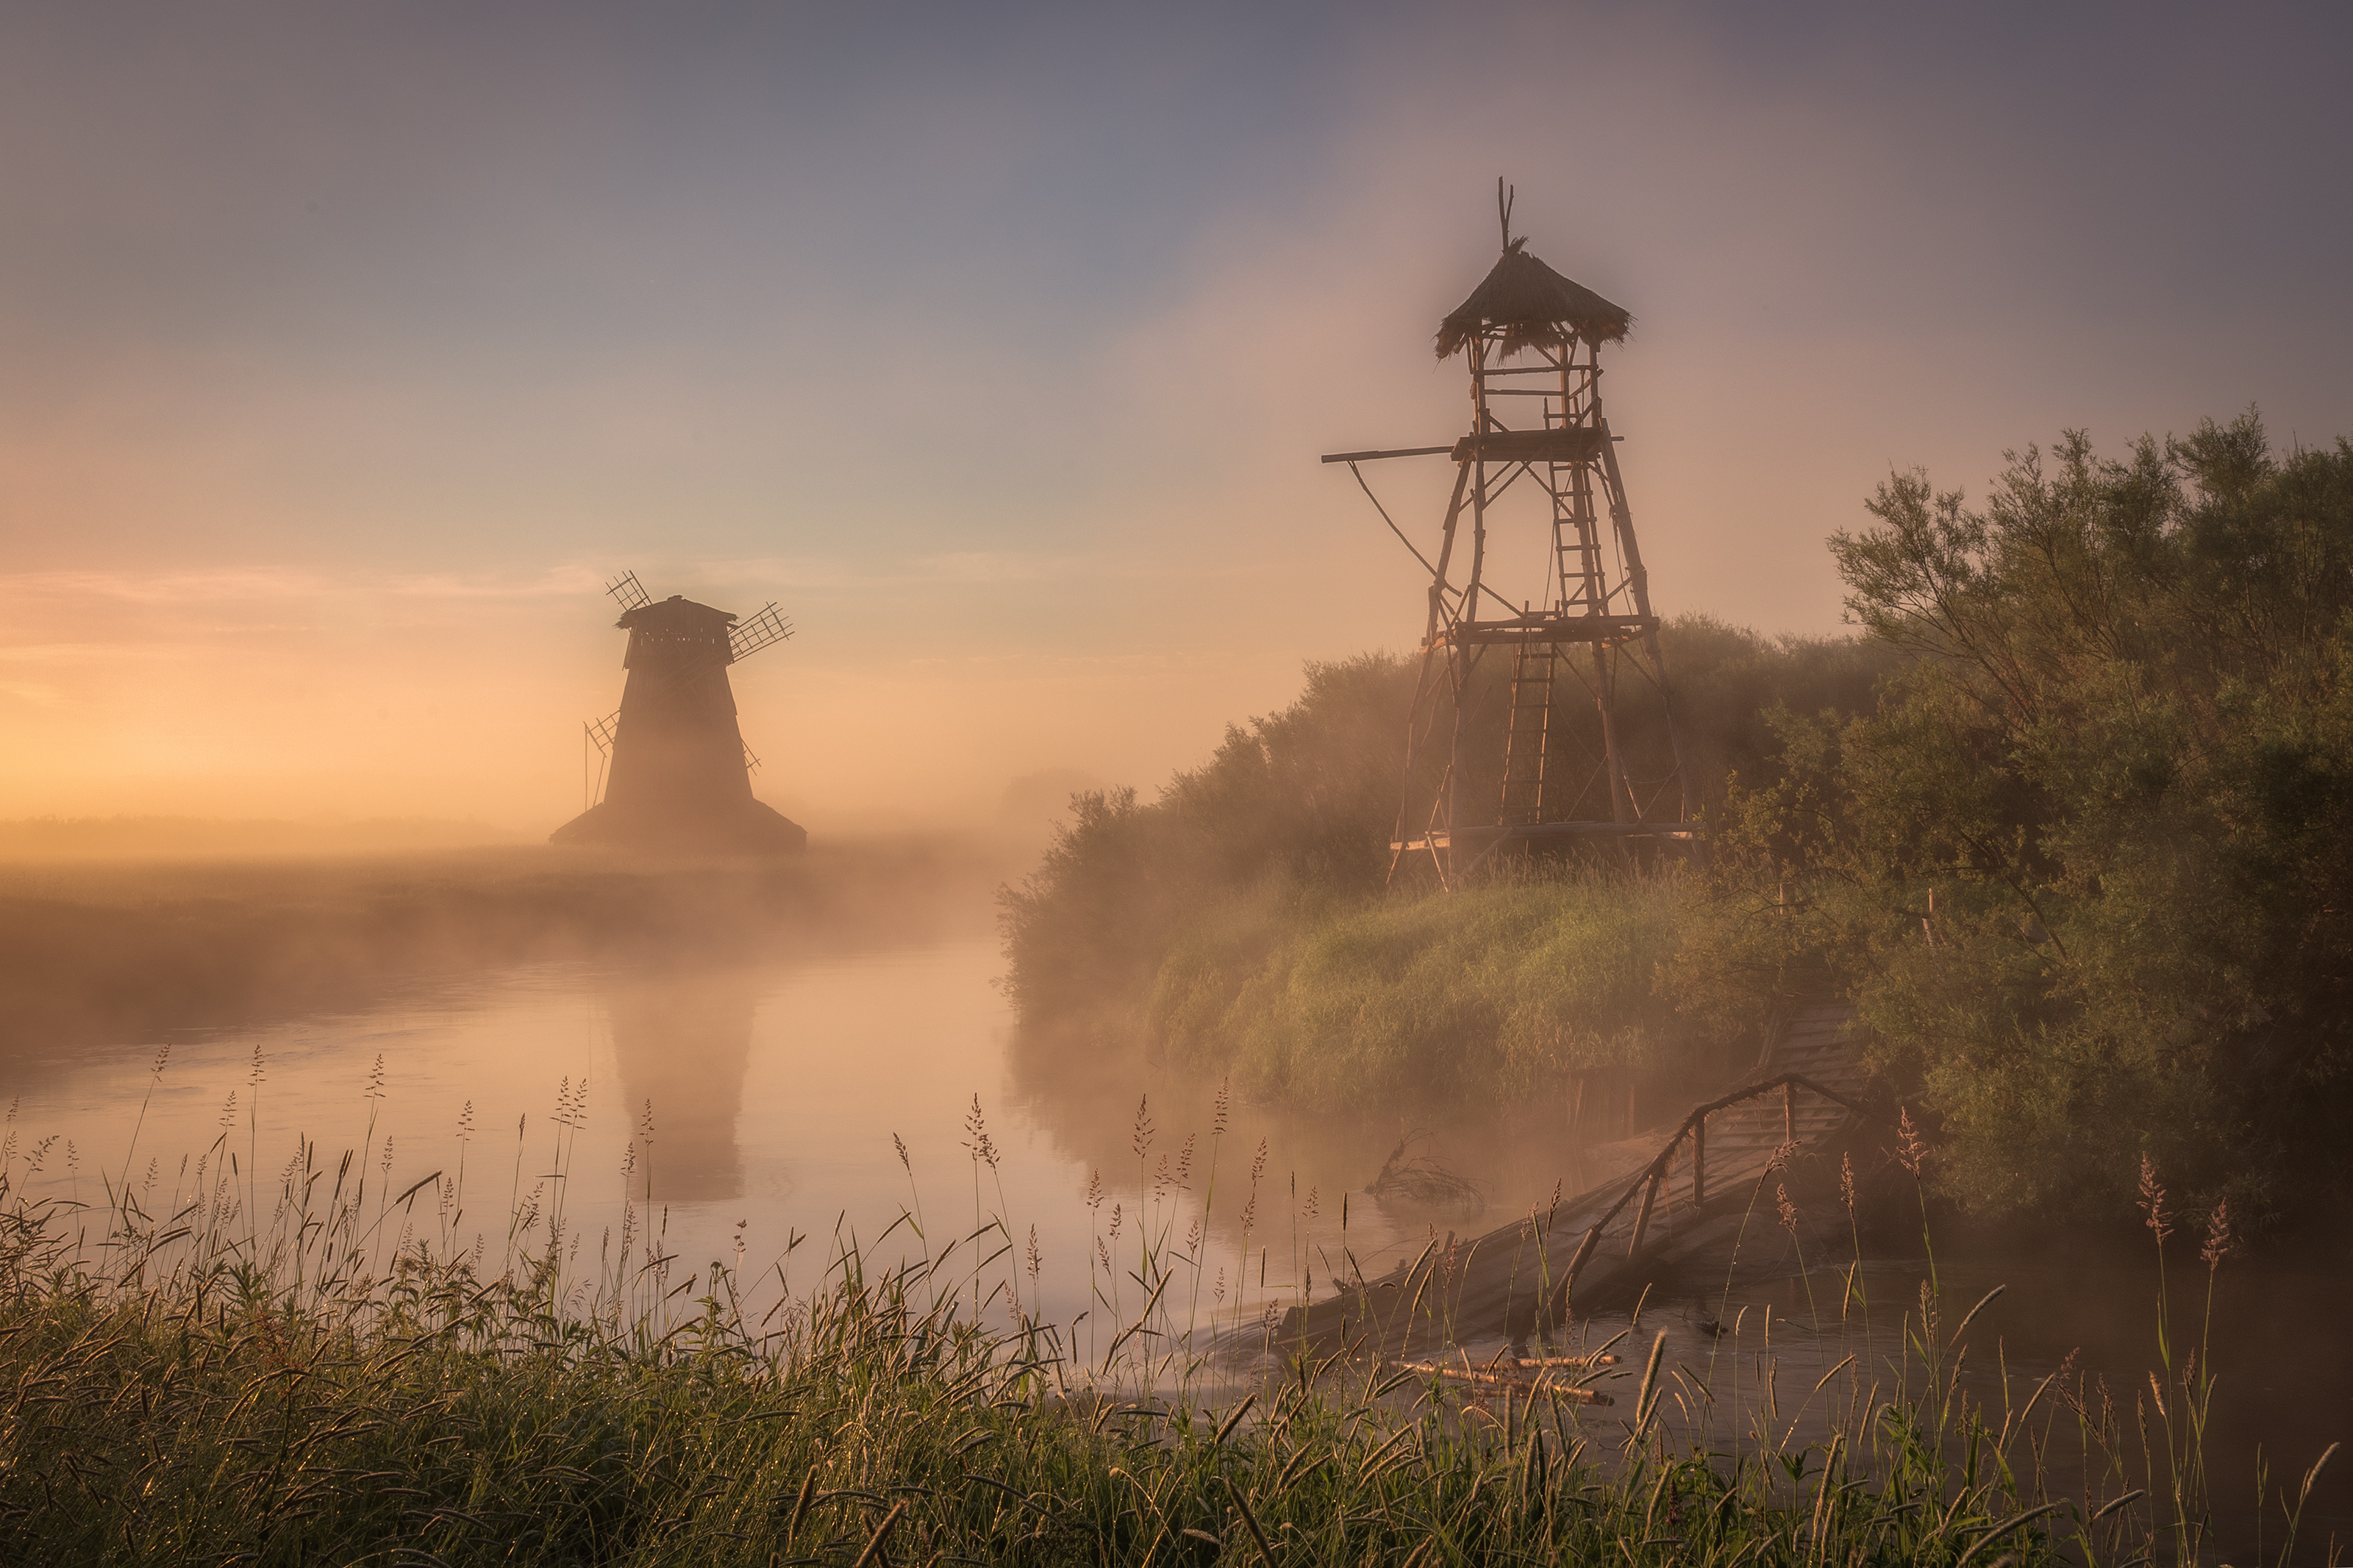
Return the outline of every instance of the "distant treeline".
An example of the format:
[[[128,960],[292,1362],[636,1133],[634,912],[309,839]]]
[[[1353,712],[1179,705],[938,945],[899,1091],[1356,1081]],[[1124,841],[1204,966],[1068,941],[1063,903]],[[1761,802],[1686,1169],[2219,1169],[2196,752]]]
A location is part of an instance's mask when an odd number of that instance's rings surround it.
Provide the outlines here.
[[[1376,654],[1314,668],[1296,704],[1230,731],[1214,756],[1146,802],[1129,790],[1088,795],[1032,876],[1003,897],[1011,993],[1028,1029],[1150,1047],[1306,1104],[1400,1095],[1561,1091],[1577,1072],[1682,1070],[1737,1045],[1781,1005],[1830,994],[1859,1003],[1893,1090],[1938,1128],[1944,1190],[1986,1212],[2116,1215],[2142,1152],[2192,1202],[2277,1216],[2343,1197],[2338,1148],[2353,1106],[2353,854],[2342,825],[2353,818],[2353,445],[2274,455],[2253,415],[2103,460],[2079,434],[2014,460],[1980,509],[1899,473],[1868,503],[1874,523],[1831,541],[1859,637],[1777,640],[1692,616],[1662,631],[1686,758],[1713,831],[1706,869],[1630,877],[1599,863],[1507,861],[1468,896],[1383,892],[1417,661]],[[1475,755],[1500,758],[1510,664],[1493,660],[1468,707]],[[1638,721],[1626,742],[1638,758],[1664,741]]]

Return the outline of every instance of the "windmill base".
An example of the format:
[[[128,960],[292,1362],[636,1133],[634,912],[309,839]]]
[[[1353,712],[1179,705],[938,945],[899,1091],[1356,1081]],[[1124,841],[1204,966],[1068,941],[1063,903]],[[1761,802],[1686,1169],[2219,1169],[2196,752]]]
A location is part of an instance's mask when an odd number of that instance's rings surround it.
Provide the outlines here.
[[[663,854],[708,855],[796,855],[807,850],[807,830],[761,802],[747,799],[721,812],[689,815],[617,811],[610,802],[601,803],[551,834],[549,843],[560,846],[606,847]]]

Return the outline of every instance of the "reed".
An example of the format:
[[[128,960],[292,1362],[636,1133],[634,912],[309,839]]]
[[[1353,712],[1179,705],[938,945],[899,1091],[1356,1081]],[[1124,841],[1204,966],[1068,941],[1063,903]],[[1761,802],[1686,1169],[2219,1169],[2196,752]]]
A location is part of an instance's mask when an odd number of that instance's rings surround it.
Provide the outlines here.
[[[1770,1326],[1726,1352],[1768,1363],[1746,1433],[1726,1431],[1708,1369],[1677,1364],[1660,1334],[1637,1367],[1599,1350],[1393,1365],[1335,1354],[1314,1361],[1240,1331],[1248,1310],[1204,1326],[1178,1317],[1179,1286],[1206,1261],[1206,1232],[1173,1233],[1190,1145],[1158,1163],[1147,1107],[1134,1131],[1142,1187],[1103,1254],[1134,1286],[1098,1355],[1022,1306],[1018,1281],[1039,1268],[1001,1209],[935,1245],[909,1205],[904,1255],[838,1237],[816,1279],[794,1284],[790,1240],[765,1295],[738,1258],[675,1279],[656,1215],[633,1210],[585,1268],[565,1218],[571,1145],[586,1100],[566,1086],[542,1186],[514,1194],[503,1267],[465,1244],[463,1181],[443,1173],[396,1184],[381,1149],[327,1161],[305,1140],[271,1181],[248,1171],[228,1127],[173,1187],[118,1182],[103,1211],[35,1194],[12,1142],[0,1163],[0,1560],[50,1563],[881,1564],[895,1563],[1464,1563],[2122,1564],[2199,1548],[2152,1500],[2176,1473],[2084,1379],[2052,1373],[2016,1411],[1971,1400],[1950,1352],[1983,1300],[1948,1333],[1932,1289],[1904,1324],[1908,1354],[1883,1362],[1866,1338],[1806,1395],[1838,1406],[1825,1435],[1802,1440],[1778,1401]],[[2071,1492],[2045,1458],[2072,1436],[2092,1460]],[[968,1128],[976,1178],[995,1151],[976,1104]],[[1836,1344],[1853,1290],[1813,1342]]]

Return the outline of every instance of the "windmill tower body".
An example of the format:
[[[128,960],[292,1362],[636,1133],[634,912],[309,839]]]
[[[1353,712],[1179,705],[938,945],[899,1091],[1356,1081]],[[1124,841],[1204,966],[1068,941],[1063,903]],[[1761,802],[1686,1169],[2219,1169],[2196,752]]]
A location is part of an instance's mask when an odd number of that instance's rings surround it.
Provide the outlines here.
[[[1431,569],[1401,807],[1392,842],[1391,880],[1425,858],[1447,887],[1504,847],[1593,841],[1628,848],[1697,840],[1646,574],[1601,395],[1600,348],[1625,339],[1629,313],[1530,257],[1506,228],[1505,250],[1485,281],[1440,324],[1438,357],[1463,354],[1470,375],[1471,429],[1450,447],[1329,455],[1326,463],[1446,453],[1458,468]],[[1499,771],[1476,722],[1474,680],[1503,680],[1510,678]],[[1642,710],[1640,728],[1665,742],[1639,754],[1625,742],[1630,707]]]
[[[754,797],[749,773],[755,763],[742,738],[727,668],[741,658],[790,634],[772,605],[739,627],[736,616],[677,596],[653,602],[628,574],[613,590],[627,607],[617,625],[631,634],[624,661],[628,674],[620,708],[610,719],[587,726],[590,738],[608,755],[601,799],[551,837],[554,843],[702,853],[795,853],[806,847],[806,831]]]

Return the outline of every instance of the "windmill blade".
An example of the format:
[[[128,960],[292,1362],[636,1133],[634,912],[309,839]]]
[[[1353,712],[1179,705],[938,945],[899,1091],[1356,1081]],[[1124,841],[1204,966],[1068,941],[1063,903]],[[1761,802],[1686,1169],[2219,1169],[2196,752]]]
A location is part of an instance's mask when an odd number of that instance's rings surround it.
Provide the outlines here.
[[[651,596],[642,586],[634,571],[625,571],[621,575],[605,585],[605,591],[616,599],[625,613],[651,603]]]
[[[611,760],[613,743],[617,734],[618,710],[604,719],[584,721],[584,810],[593,809],[601,799]]]
[[[773,602],[734,626],[730,634],[730,661],[740,661],[753,653],[794,636],[794,626],[781,614],[776,605]]]

